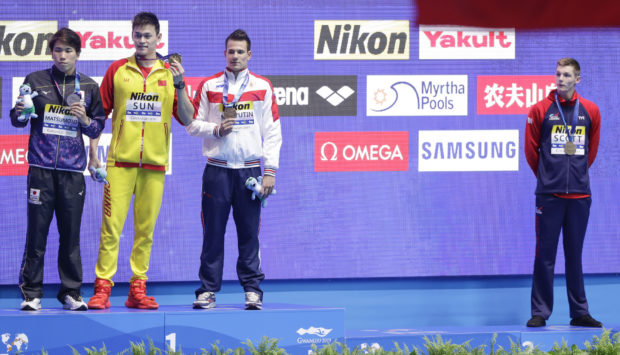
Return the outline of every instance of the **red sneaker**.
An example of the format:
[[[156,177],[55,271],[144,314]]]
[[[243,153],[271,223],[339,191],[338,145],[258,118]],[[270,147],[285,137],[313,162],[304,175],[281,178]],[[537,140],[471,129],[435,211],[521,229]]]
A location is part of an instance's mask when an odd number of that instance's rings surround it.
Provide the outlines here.
[[[88,309],[105,309],[110,308],[110,303],[109,298],[111,293],[112,283],[108,280],[96,278],[94,286],[94,295],[89,299],[88,304]]]
[[[154,297],[150,297],[146,295],[146,280],[137,279],[131,282],[130,287],[128,298],[125,303],[126,307],[130,308],[147,309],[158,309],[159,305],[155,301]]]

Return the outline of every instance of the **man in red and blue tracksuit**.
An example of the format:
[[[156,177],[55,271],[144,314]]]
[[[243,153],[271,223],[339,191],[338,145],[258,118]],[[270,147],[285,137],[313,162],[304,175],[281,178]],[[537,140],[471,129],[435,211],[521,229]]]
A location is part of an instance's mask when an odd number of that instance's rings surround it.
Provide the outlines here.
[[[531,299],[531,318],[527,323],[528,328],[545,326],[553,308],[553,286],[554,270],[560,231],[563,235],[566,281],[572,326],[602,327],[602,323],[590,316],[585,292],[582,265],[582,252],[591,202],[590,184],[588,171],[595,159],[600,137],[600,111],[594,103],[580,96],[574,88],[580,81],[580,65],[574,58],[563,58],[556,63],[556,89],[530,109],[525,130],[525,153],[528,163],[537,178],[536,199],[536,248]]]
[[[269,80],[249,71],[247,65],[252,55],[250,38],[244,30],[236,30],[227,37],[225,55],[227,66],[225,70],[201,81],[194,100],[195,120],[185,128],[190,135],[199,137],[203,139],[202,151],[207,160],[203,175],[202,197],[203,244],[199,274],[201,285],[196,291],[195,308],[209,309],[215,307],[215,293],[221,290],[223,271],[225,230],[231,209],[237,230],[239,256],[237,262],[237,275],[245,293],[245,310],[262,310],[263,292],[259,284],[265,277],[261,269],[259,245],[259,231],[261,203],[258,199],[253,200],[251,191],[246,188],[245,183],[248,178],[261,176],[261,159],[263,163],[261,196],[266,199],[274,190],[276,172],[279,166],[279,155],[282,142],[280,121],[273,88]],[[182,101],[186,93],[180,93]]]

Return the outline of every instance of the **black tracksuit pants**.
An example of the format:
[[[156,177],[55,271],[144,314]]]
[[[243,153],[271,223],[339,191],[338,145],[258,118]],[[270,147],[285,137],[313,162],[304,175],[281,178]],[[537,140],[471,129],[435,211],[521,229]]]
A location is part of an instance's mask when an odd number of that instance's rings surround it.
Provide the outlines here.
[[[31,166],[29,169],[27,187],[28,200],[27,209],[27,233],[25,247],[19,279],[19,284],[24,298],[42,298],[44,259],[49,229],[54,213],[56,214],[57,224],[59,235],[58,268],[61,285],[57,297],[62,302],[66,294],[70,293],[75,297],[80,295],[80,290],[82,282],[82,268],[80,250],[80,232],[81,220],[85,198],[85,182],[83,174],[75,172],[46,169]]]

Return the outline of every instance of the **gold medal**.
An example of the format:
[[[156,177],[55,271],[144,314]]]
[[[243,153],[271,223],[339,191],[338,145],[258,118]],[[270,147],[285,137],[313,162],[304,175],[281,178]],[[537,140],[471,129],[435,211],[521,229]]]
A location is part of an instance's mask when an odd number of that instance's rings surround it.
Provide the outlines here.
[[[573,142],[569,142],[571,141],[567,142],[566,143],[564,147],[565,152],[567,155],[571,155],[571,156],[575,154],[577,149],[576,144]]]
[[[168,62],[171,63],[176,62],[180,64],[182,63],[182,59],[181,55],[177,53],[174,53],[168,56]]]
[[[237,114],[235,108],[231,107],[226,107],[224,111],[224,118],[236,118]]]

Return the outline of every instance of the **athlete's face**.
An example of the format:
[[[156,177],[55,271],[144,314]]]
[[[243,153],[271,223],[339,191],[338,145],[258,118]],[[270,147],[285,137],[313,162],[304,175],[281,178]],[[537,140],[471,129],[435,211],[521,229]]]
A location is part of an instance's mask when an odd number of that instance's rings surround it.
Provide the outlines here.
[[[232,40],[231,38],[227,43],[225,54],[227,62],[227,68],[233,72],[237,73],[247,68],[247,64],[251,57],[251,52],[247,48],[247,42],[242,40],[243,41]]]
[[[52,57],[55,67],[59,70],[66,74],[73,74],[75,70],[75,65],[79,56],[75,49],[62,41],[58,40],[54,45],[52,52]]]
[[[157,48],[162,36],[161,32],[157,35],[155,27],[156,26],[149,24],[141,26],[137,26],[133,29],[132,33],[132,37],[134,42],[136,54],[139,57],[150,59],[154,59]]]
[[[576,86],[580,81],[580,76],[575,72],[575,68],[572,66],[557,66],[556,71],[556,83],[558,94],[562,96],[563,98],[568,100],[571,99],[575,90]]]

